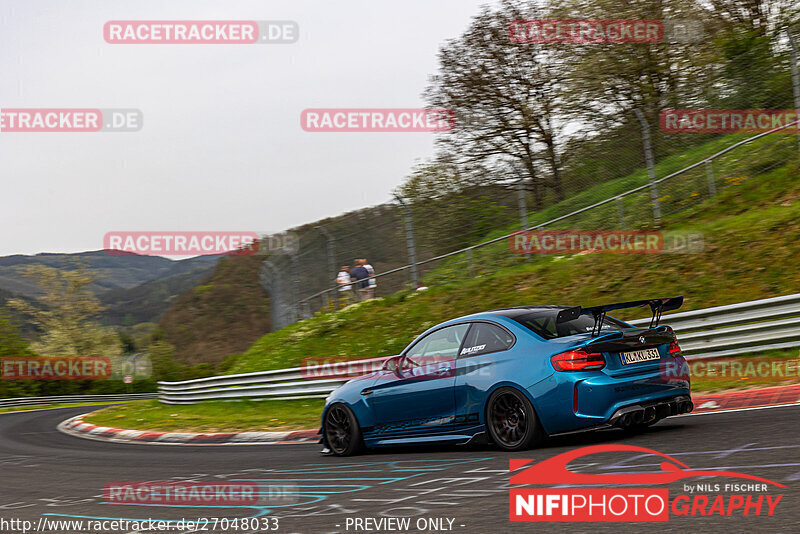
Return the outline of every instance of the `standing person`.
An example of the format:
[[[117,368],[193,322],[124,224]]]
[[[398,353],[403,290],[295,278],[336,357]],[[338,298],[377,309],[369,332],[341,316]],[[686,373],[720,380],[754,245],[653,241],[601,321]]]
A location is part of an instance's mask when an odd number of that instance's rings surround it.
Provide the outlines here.
[[[369,284],[368,280],[369,274],[366,268],[362,265],[361,265],[359,260],[356,260],[354,268],[350,272],[350,276],[354,284],[356,298],[359,300],[366,300]]]
[[[367,294],[367,298],[370,299],[375,298],[375,294],[377,283],[374,277],[375,271],[373,267],[368,263],[366,258],[360,260],[361,264],[368,272],[370,276]]]
[[[350,299],[350,292],[352,288],[351,283],[351,279],[348,265],[344,265],[340,267],[340,271],[337,276],[336,281],[339,285],[340,301],[343,305]]]

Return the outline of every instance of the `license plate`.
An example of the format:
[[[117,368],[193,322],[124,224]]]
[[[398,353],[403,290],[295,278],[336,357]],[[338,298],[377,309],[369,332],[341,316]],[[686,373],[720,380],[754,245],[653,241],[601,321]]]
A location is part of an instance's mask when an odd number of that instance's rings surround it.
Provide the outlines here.
[[[657,349],[653,348],[639,351],[623,353],[619,354],[623,365],[632,364],[660,359],[660,355]]]

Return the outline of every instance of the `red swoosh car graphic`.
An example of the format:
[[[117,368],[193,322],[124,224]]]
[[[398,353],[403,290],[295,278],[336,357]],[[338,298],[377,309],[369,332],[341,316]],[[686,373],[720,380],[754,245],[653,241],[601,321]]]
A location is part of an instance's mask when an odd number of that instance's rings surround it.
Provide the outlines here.
[[[716,476],[742,478],[767,483],[782,488],[787,487],[779,483],[757,476],[732,471],[692,469],[683,463],[667,455],[654,450],[636,446],[611,444],[585,447],[570,451],[542,461],[511,476],[510,484],[581,485],[632,484],[648,485],[653,484],[665,484],[686,478],[705,476]],[[660,463],[661,473],[628,474],[591,474],[577,473],[567,469],[567,464],[577,458],[597,453],[631,451],[657,455],[668,460]],[[518,460],[514,462],[519,466]]]

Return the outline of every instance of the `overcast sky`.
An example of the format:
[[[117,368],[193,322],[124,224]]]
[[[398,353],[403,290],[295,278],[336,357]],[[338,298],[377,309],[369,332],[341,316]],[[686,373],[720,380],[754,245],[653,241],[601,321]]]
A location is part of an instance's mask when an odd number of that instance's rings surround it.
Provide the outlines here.
[[[3,188],[0,215],[0,255],[94,250],[102,248],[103,235],[108,231],[229,230],[272,232],[387,201],[415,162],[433,153],[433,133],[312,133],[301,130],[299,116],[303,108],[372,107],[420,107],[428,76],[437,70],[436,54],[443,41],[460,35],[486,0],[322,1],[217,0],[128,1],[2,0],[0,12],[0,108],[27,107],[139,108],[145,123],[139,132],[53,133],[0,133]],[[299,42],[280,45],[114,45],[103,41],[103,24],[110,20],[295,20],[300,26]]]

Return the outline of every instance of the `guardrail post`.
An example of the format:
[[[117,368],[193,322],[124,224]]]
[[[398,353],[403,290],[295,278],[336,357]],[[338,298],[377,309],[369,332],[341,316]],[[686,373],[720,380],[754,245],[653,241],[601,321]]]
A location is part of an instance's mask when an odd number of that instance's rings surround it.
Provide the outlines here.
[[[518,205],[519,209],[521,228],[525,232],[528,228],[528,222],[526,201],[524,183],[524,179],[521,175],[516,185]]]
[[[261,284],[265,291],[269,294],[270,302],[270,322],[272,331],[276,331],[288,325],[284,312],[282,302],[281,288],[282,288],[280,271],[277,268],[271,261],[265,260],[262,265],[259,275]]]
[[[403,200],[396,194],[395,197],[402,207],[404,212],[406,237],[411,275],[411,280],[414,290],[419,286],[419,278],[415,243],[413,229],[413,222],[409,208]]]
[[[714,172],[713,167],[713,163],[711,159],[707,159],[705,162],[706,172],[708,184],[709,193],[712,198],[716,196],[717,193],[716,188]]]
[[[315,228],[321,232],[327,238],[327,251],[328,271],[331,276],[338,272],[337,267],[335,264],[335,254],[334,250],[335,243],[335,239],[327,229],[322,226],[316,226]],[[323,296],[323,300],[327,300],[327,305],[331,306],[331,296],[326,292]],[[325,307],[324,303],[322,307]]]
[[[656,222],[659,222],[661,218],[661,210],[658,189],[655,176],[654,163],[654,157],[651,144],[650,131],[649,124],[640,109],[636,108],[633,111],[641,124],[643,145],[650,184],[650,195],[653,208],[653,215]]]
[[[517,166],[513,165],[514,168],[519,177],[519,179],[516,185],[518,205],[520,218],[521,230],[525,233],[528,229],[528,222],[526,198],[524,183],[524,177]],[[525,261],[531,261],[531,254],[523,254]]]
[[[301,314],[299,298],[299,273],[298,275],[299,264],[297,254],[293,254],[291,257],[291,268],[292,272],[291,277],[291,297],[292,301],[290,319],[290,325],[298,321]]]
[[[800,115],[800,73],[798,73],[798,55],[797,46],[791,31],[787,27],[786,32],[790,45],[790,53],[791,69],[793,84],[795,111]],[[798,150],[800,153],[800,123],[794,126],[797,132],[798,142]]]

